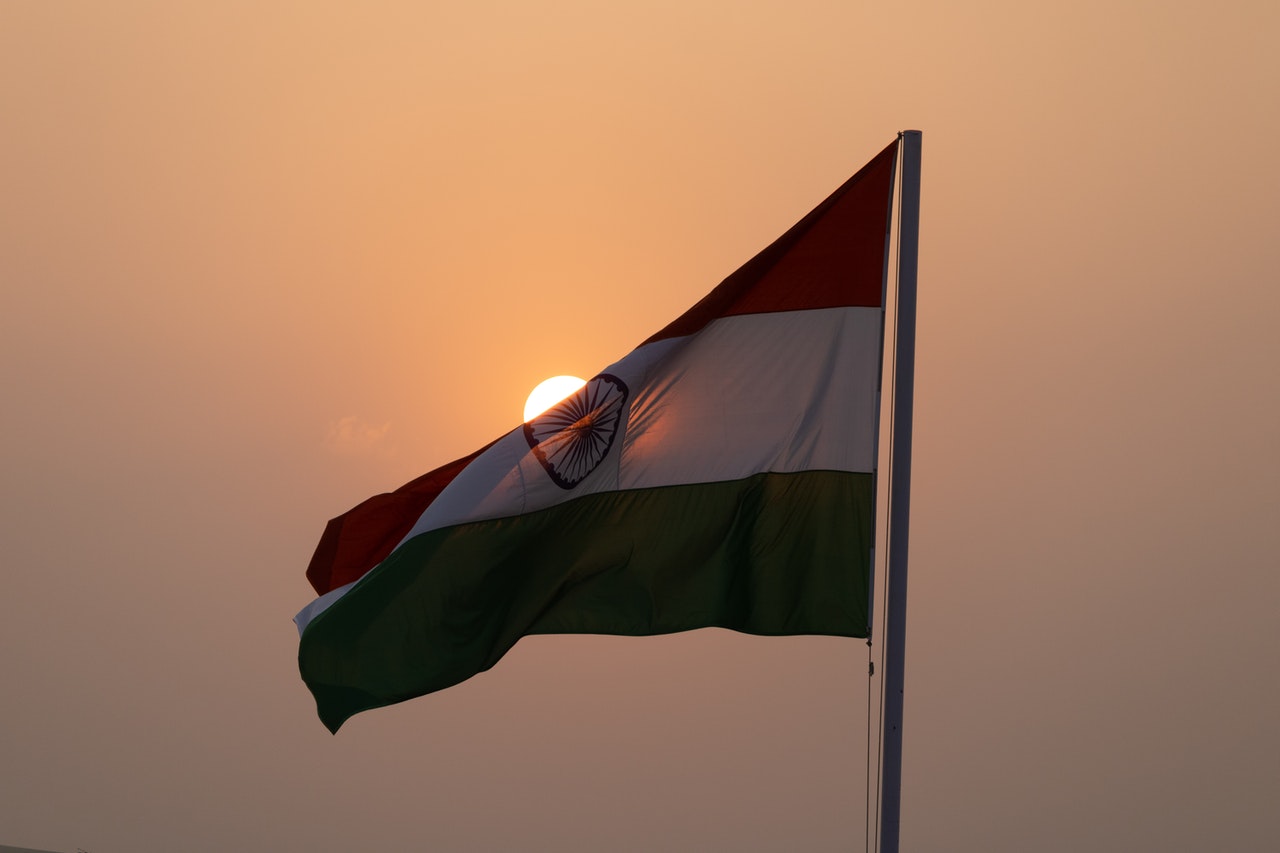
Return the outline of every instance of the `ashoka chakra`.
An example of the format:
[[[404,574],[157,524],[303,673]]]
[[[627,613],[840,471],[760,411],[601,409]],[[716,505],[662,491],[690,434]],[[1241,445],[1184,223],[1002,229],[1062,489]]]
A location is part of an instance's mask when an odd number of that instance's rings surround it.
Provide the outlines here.
[[[624,417],[628,390],[623,380],[608,374],[600,374],[588,381],[584,388],[523,425],[525,436],[534,454],[553,481],[563,489],[572,489],[588,476],[608,454]]]

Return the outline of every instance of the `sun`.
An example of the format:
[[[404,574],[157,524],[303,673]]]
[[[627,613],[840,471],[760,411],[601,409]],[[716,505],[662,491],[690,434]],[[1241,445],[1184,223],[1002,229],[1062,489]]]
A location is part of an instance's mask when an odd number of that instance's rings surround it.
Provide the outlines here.
[[[523,420],[528,422],[557,403],[573,394],[586,384],[585,380],[574,376],[566,375],[560,375],[544,380],[535,387],[529,395],[524,405]]]

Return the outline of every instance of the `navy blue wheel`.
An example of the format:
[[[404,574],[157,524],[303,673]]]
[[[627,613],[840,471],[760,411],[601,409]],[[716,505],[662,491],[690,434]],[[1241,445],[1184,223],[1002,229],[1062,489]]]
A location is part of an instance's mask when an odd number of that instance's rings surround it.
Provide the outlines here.
[[[629,388],[618,378],[608,374],[600,374],[587,382],[583,388],[524,425],[524,434],[534,454],[553,481],[563,489],[572,489],[586,478],[607,455],[618,432],[625,414]]]

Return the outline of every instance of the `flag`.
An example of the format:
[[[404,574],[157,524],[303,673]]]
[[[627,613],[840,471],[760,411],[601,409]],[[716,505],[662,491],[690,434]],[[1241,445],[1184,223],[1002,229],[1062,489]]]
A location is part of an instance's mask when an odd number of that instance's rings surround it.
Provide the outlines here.
[[[436,469],[388,494],[376,496],[329,522],[306,573],[319,597],[298,614],[300,673],[316,699],[320,719],[334,732],[353,714],[447,688],[493,666],[523,635],[550,633],[653,635],[715,626],[760,635],[816,634],[867,637],[887,242],[897,142],[890,145],[787,232],[732,274],[687,312],[587,382],[576,394],[469,456]]]

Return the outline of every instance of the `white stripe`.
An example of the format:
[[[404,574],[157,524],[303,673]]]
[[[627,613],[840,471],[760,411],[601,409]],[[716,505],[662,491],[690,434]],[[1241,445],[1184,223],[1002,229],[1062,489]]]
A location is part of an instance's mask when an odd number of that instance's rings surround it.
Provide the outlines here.
[[[313,619],[344,595],[354,585],[355,581],[333,589],[314,600],[300,611],[293,619],[301,637],[307,625]]]
[[[876,402],[880,364],[881,313],[879,307],[848,307],[726,317],[712,322],[696,334],[644,345],[604,371],[621,379],[631,391],[623,430],[600,465],[574,488],[565,490],[552,481],[530,448],[521,429],[513,430],[466,467],[432,503],[402,542],[427,531],[462,523],[508,517],[549,507],[589,494],[618,490],[736,480],[759,473],[822,470],[869,472],[875,470]],[[300,630],[343,592],[347,586],[319,598],[295,618]]]
[[[840,308],[722,318],[686,339],[653,369],[631,403],[620,468],[619,489],[737,480],[761,472],[820,470],[870,472],[874,469],[875,411],[880,345],[880,308]]]
[[[508,434],[458,475],[425,512],[405,539],[444,526],[513,516],[553,506],[584,495],[608,491],[734,480],[758,473],[821,470],[872,472],[875,458],[875,402],[879,364],[880,309],[876,308],[841,308],[728,317],[713,322],[696,335],[647,344],[603,371],[621,378],[632,391],[624,432],[595,471],[571,491],[560,488],[546,473],[519,428]]]

